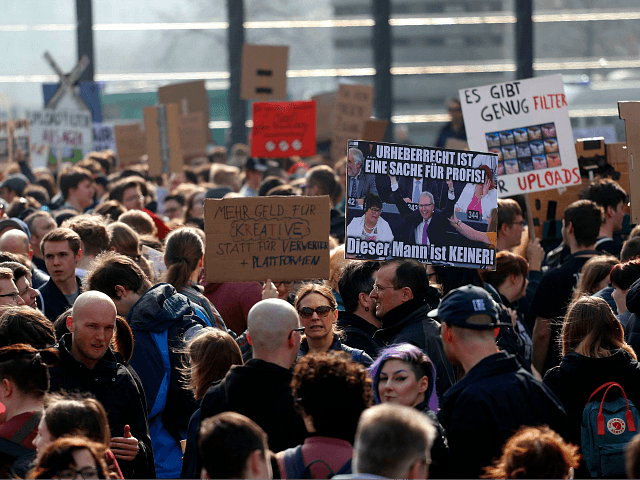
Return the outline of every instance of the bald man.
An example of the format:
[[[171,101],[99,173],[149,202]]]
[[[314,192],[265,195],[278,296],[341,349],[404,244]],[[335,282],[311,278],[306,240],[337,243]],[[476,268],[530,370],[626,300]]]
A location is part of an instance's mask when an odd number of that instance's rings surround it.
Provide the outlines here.
[[[248,327],[249,337],[253,346],[253,358],[241,366],[235,365],[222,381],[210,388],[202,400],[200,413],[203,420],[225,411],[235,411],[251,419],[267,433],[269,441],[269,448],[275,452],[302,444],[306,435],[303,420],[295,408],[290,386],[292,378],[291,368],[296,358],[304,328],[300,326],[297,312],[294,307],[285,301],[277,299],[269,299],[258,302],[248,313]],[[192,419],[187,438],[187,448],[185,452],[181,478],[197,478],[202,466],[198,460],[195,450],[196,433],[199,427],[199,419]]]
[[[31,260],[33,255],[28,235],[24,231],[17,229],[12,229],[4,232],[0,237],[0,251],[12,253],[23,256],[27,259]],[[49,276],[44,272],[35,266],[34,264],[24,266],[31,267],[33,289],[37,289],[49,280]]]
[[[66,325],[70,333],[64,334],[56,346],[60,353],[60,361],[57,366],[49,369],[51,382],[51,391],[79,391],[91,393],[104,407],[108,415],[111,434],[111,447],[126,478],[155,478],[155,472],[151,442],[143,396],[126,365],[120,364],[109,347],[115,330],[116,322],[116,307],[112,300],[102,292],[88,291],[78,296],[66,321]]]

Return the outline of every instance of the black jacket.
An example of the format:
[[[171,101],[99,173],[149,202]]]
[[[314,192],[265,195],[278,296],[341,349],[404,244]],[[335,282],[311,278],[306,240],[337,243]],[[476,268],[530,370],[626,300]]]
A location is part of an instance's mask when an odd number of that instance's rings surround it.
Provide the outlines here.
[[[449,478],[449,453],[448,444],[445,431],[440,422],[435,412],[429,410],[428,399],[415,406],[415,408],[425,413],[436,429],[436,436],[431,451],[431,463],[429,467],[429,477],[436,479],[444,479]]]
[[[448,390],[442,399],[440,416],[441,422],[446,431],[450,452],[450,478],[478,478],[484,467],[490,465],[493,459],[500,456],[503,444],[518,428],[524,425],[546,424],[563,436],[566,432],[567,425],[566,415],[559,400],[539,381],[520,366],[514,356],[499,352],[483,359],[477,364],[455,385]]]
[[[631,345],[636,352],[640,351],[640,280],[636,280],[627,291],[626,298],[626,302],[627,308],[631,314],[625,329],[625,339],[629,345]]]
[[[426,315],[432,309],[429,304],[425,304],[417,299],[413,299],[387,312],[382,319],[383,324],[381,329],[377,330],[374,335],[374,340],[381,341],[386,345],[409,343],[419,347],[426,353],[433,363],[436,370],[436,391],[439,399],[444,393],[456,380],[454,369],[444,352],[437,322]]]
[[[587,357],[573,352],[564,356],[560,365],[548,371],[544,378],[544,383],[555,393],[562,403],[569,418],[569,436],[565,439],[579,446],[581,441],[581,430],[582,412],[590,396],[598,387],[607,382],[613,381],[618,383],[625,389],[628,399],[632,401],[636,407],[640,409],[640,365],[624,350],[616,350],[610,357],[596,358]],[[619,390],[612,392],[617,395]]]
[[[384,347],[384,342],[374,339],[373,336],[377,329],[376,327],[357,315],[343,311],[339,311],[337,325],[343,330],[344,334],[343,343],[351,347],[363,350],[372,358],[376,358],[380,349]]]
[[[103,406],[107,413],[112,437],[121,437],[124,433],[124,426],[129,425],[132,436],[139,440],[139,453],[134,461],[118,461],[126,478],[156,478],[153,453],[148,425],[144,392],[138,387],[132,374],[125,365],[118,363],[110,348],[93,369],[88,368],[72,356],[69,350],[71,343],[71,334],[65,334],[56,346],[60,353],[60,360],[58,365],[49,369],[51,386],[50,391],[64,390],[68,392],[78,391],[91,393]]]
[[[34,265],[31,270],[32,276],[32,288],[38,289],[44,285],[50,278],[48,274],[41,270],[36,266]]]
[[[441,246],[450,244],[452,235],[455,231],[448,220],[452,215],[455,202],[449,199],[445,193],[445,207],[441,210],[434,209],[427,231],[430,243]],[[424,220],[419,209],[412,210],[398,192],[394,192],[391,197],[405,221],[405,231],[409,232],[405,241],[412,244],[416,244],[415,230]]]
[[[270,450],[277,452],[302,444],[306,436],[306,430],[301,416],[295,408],[291,389],[292,371],[278,365],[258,359],[251,359],[243,365],[233,365],[225,378],[211,387],[201,401],[201,421],[224,411],[234,411],[244,415],[256,422],[268,435]],[[188,439],[184,458],[183,473],[187,471],[200,472],[201,468],[194,443],[196,439]],[[198,462],[195,470],[191,467],[193,462]]]
[[[38,290],[42,296],[37,298],[38,306],[49,320],[53,322],[68,308],[72,306],[67,300],[65,296],[51,278]],[[81,280],[76,275],[76,281],[80,293],[82,290]]]
[[[334,351],[343,352],[349,355],[353,360],[358,362],[368,369],[373,363],[373,359],[365,352],[360,349],[361,351],[353,347],[347,345],[341,342],[340,337],[336,334],[334,334],[334,340],[328,351]],[[296,361],[298,361],[303,356],[309,353],[309,346],[306,338],[301,341],[299,352]]]

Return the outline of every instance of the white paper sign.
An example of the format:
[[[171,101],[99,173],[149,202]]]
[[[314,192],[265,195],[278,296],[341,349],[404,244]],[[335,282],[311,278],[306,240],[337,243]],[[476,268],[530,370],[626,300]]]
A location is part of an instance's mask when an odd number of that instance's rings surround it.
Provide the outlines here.
[[[491,152],[498,155],[498,193],[501,198],[520,194],[565,187],[581,183],[573,137],[561,74],[460,90],[460,97],[470,150]]]
[[[93,126],[90,112],[77,112],[53,110],[40,110],[36,111],[27,111],[27,117],[30,122],[30,128],[32,148],[37,150],[41,147],[59,147],[85,151],[91,149],[93,144]]]
[[[109,149],[117,152],[115,139],[114,124],[112,123],[102,122],[104,123],[93,123],[93,142],[92,151],[100,151]]]

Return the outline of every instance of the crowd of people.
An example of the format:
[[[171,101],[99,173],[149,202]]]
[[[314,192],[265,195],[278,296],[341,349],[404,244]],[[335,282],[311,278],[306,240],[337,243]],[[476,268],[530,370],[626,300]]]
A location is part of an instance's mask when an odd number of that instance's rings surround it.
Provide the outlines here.
[[[464,205],[475,201],[497,234],[465,235],[496,249],[495,270],[455,268],[396,257],[382,261],[345,259],[345,232],[393,239],[393,233],[380,217],[384,199],[395,198],[400,206],[418,204],[415,239],[426,237],[430,219],[449,209],[440,223],[461,225],[453,216],[453,200],[463,197],[452,182],[442,182],[436,194],[424,191],[421,179],[389,179],[389,192],[380,192],[364,171],[358,149],[334,164],[321,158],[274,161],[251,158],[247,146],[237,144],[228,152],[222,146],[171,177],[151,177],[144,162],[117,168],[114,152],[92,152],[76,164],[32,171],[27,158],[4,166],[0,190],[0,474],[4,478],[552,478],[639,475],[640,439],[633,436],[640,420],[640,368],[636,353],[640,342],[640,226],[621,236],[628,194],[612,179],[596,179],[562,213],[562,243],[548,252],[528,232],[521,205],[513,199],[498,199],[490,169],[483,184],[464,186]],[[205,281],[204,199],[272,195],[327,195],[330,200],[330,279],[209,283]],[[618,440],[599,450],[586,442],[587,408],[606,404],[613,413],[593,429],[611,432]],[[350,199],[363,214],[347,223],[345,207]],[[158,251],[165,262],[149,257],[147,249]],[[437,230],[430,230],[429,240],[437,243]]]

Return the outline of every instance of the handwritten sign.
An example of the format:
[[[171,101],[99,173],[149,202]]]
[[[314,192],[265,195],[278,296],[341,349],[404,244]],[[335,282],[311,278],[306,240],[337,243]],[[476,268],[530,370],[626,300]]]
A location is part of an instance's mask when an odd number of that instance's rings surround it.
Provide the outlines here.
[[[479,151],[487,151],[498,156],[498,188],[500,197],[507,197],[519,194],[570,186],[581,183],[566,99],[561,75],[554,75],[460,90],[461,103],[470,148]]]
[[[328,196],[316,197],[257,197],[205,200],[205,228],[206,238],[205,271],[207,281],[215,283],[230,281],[263,281],[268,278],[277,281],[313,278],[329,279],[329,249],[330,205]]]
[[[109,149],[117,152],[116,145],[114,127],[114,123],[108,123],[105,122],[101,123],[93,123],[93,151],[100,151]]]
[[[23,155],[28,156],[30,151],[30,128],[29,121],[25,119],[18,119],[5,122],[0,122],[0,163],[3,163],[15,160],[21,151]]]
[[[449,150],[436,148],[350,140],[348,155],[349,163],[346,189],[347,201],[345,258],[381,260],[392,258],[413,258],[425,263],[470,268],[494,268],[497,215],[497,197],[496,180],[497,158],[493,155],[477,152]]]
[[[251,141],[251,157],[286,158],[292,156],[308,157],[316,154],[316,141],[315,134],[316,120],[315,101],[301,101],[297,102],[253,102],[253,123]]]
[[[57,147],[64,147],[82,150],[91,150],[93,141],[93,134],[91,112],[79,112],[44,110],[37,111],[27,111],[27,118],[30,124],[31,143],[36,149],[38,146]]]
[[[335,120],[331,146],[331,156],[333,160],[338,160],[346,155],[347,142],[351,138],[362,138],[365,126],[371,115],[373,106],[373,100],[374,90],[372,86],[364,85],[349,85],[341,84],[339,87],[335,110]]]

